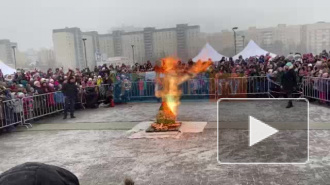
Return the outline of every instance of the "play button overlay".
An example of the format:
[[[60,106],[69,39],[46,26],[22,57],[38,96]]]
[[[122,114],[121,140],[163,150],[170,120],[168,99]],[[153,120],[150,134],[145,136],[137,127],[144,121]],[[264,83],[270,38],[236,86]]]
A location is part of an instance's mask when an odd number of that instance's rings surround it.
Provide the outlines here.
[[[268,125],[257,119],[252,116],[249,116],[249,145],[250,147],[260,142],[274,134],[278,132],[278,130]]]
[[[309,143],[309,102],[303,98],[294,98],[290,99],[278,98],[223,98],[218,101],[217,119],[218,121],[217,139],[218,159],[219,164],[307,164],[309,156],[309,151],[308,147]],[[286,108],[289,100],[292,100],[293,107]]]

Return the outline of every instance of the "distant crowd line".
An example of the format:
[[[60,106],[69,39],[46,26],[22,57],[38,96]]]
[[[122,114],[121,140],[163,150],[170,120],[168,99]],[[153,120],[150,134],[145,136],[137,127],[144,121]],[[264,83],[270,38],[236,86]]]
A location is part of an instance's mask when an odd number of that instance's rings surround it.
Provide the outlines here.
[[[77,85],[83,88],[97,86],[103,84],[107,84],[110,86],[119,81],[128,83],[140,80],[144,76],[138,75],[147,72],[154,71],[155,64],[153,65],[148,60],[144,65],[136,64],[132,66],[123,64],[119,66],[108,65],[96,66],[93,71],[88,68],[82,70],[76,69],[70,69],[65,72],[63,68],[49,69],[47,71],[35,70],[30,71],[18,70],[15,74],[9,75],[3,75],[0,70],[0,88],[3,92],[5,89],[11,93],[13,97],[21,97],[47,93],[61,90],[63,84],[66,83],[69,77],[74,77]],[[329,78],[330,67],[330,60],[328,52],[324,51],[320,55],[306,54],[302,55],[298,53],[287,56],[279,56],[272,58],[267,54],[263,56],[244,58],[240,56],[236,61],[231,58],[223,58],[219,61],[214,61],[213,64],[202,76],[206,78],[221,78],[224,76],[268,76],[276,81],[280,83],[281,76],[285,73],[283,69],[286,65],[292,67],[296,73],[300,82],[304,76],[318,77],[325,78]],[[178,66],[179,70],[183,73],[187,70],[195,63],[191,60],[184,62],[179,61]]]

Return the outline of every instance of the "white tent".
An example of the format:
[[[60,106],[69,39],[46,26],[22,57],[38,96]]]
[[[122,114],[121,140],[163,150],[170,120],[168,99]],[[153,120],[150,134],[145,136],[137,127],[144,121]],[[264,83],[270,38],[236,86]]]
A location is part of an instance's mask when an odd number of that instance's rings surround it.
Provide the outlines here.
[[[243,58],[243,59],[251,57],[264,55],[265,56],[268,52],[272,58],[277,56],[274,54],[264,50],[260,47],[252,40],[250,40],[250,41],[246,47],[239,53],[233,57],[234,60],[238,59],[241,54]]]
[[[193,58],[194,63],[195,62],[199,60],[206,61],[208,61],[210,59],[213,61],[220,61],[224,56],[220,54],[208,43],[202,48],[202,49],[197,56]]]
[[[5,75],[10,75],[15,73],[17,71],[15,69],[10,67],[0,60],[0,68],[4,76]]]

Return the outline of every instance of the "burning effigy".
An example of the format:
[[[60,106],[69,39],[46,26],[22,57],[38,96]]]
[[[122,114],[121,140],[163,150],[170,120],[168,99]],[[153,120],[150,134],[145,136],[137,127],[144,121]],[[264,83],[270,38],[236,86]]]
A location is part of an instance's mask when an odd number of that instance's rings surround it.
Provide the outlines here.
[[[161,60],[160,66],[155,66],[156,76],[156,83],[163,87],[155,92],[156,97],[161,98],[162,102],[156,117],[156,122],[151,125],[149,131],[176,131],[182,124],[176,120],[178,112],[178,108],[180,104],[180,98],[182,93],[180,87],[181,84],[188,80],[197,76],[197,74],[206,71],[208,67],[213,63],[210,61],[205,62],[199,61],[193,64],[187,71],[183,72],[179,67],[179,60],[172,58],[166,58]]]

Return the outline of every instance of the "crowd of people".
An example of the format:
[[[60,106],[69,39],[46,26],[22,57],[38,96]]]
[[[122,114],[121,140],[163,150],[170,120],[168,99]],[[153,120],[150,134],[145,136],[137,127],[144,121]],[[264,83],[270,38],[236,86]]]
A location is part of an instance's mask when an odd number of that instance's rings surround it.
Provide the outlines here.
[[[77,85],[82,88],[98,86],[102,84],[106,84],[113,85],[116,81],[133,80],[137,81],[139,77],[133,78],[134,74],[146,72],[154,70],[154,67],[149,60],[148,62],[142,65],[136,64],[133,66],[128,66],[123,64],[120,66],[107,65],[99,66],[95,66],[93,71],[87,68],[83,70],[75,69],[76,70],[70,69],[66,72],[61,68],[56,68],[54,72],[51,68],[45,72],[36,69],[31,71],[17,70],[16,74],[3,76],[0,69],[0,86],[5,87],[17,95],[24,96],[20,93],[27,95],[42,94],[61,90],[63,84],[67,82],[70,77],[74,77]],[[325,51],[319,55],[307,54],[302,55],[298,53],[289,55],[288,57],[280,56],[272,58],[268,55],[257,57],[252,57],[244,59],[240,57],[236,60],[224,57],[219,61],[214,63],[204,75],[208,78],[216,78],[223,75],[226,76],[270,76],[276,81],[280,83],[280,79],[284,72],[283,68],[287,65],[292,66],[297,75],[299,82],[305,76],[329,78],[330,67],[330,61],[329,54]],[[184,72],[194,63],[191,59],[186,63],[179,61],[179,68]]]
[[[82,70],[78,69],[68,69],[66,72],[63,68],[49,69],[46,71],[36,70],[26,71],[18,69],[16,73],[11,75],[3,75],[0,68],[0,89],[1,101],[13,99],[22,99],[22,98],[62,91],[65,92],[73,88],[65,85],[70,81],[78,88],[77,93],[80,96],[73,99],[76,101],[84,101],[86,107],[94,108],[98,107],[101,98],[104,104],[113,107],[117,102],[125,103],[131,99],[129,95],[144,96],[148,93],[154,94],[155,83],[150,79],[146,80],[144,73],[154,71],[154,66],[148,60],[144,65],[136,64],[132,66],[123,64],[120,66],[107,65],[97,66],[92,70],[88,68]],[[203,93],[208,95],[209,87],[205,88],[205,84],[210,84],[207,79],[222,79],[228,77],[249,77],[264,76],[271,80],[278,85],[277,91],[281,91],[283,87],[283,77],[288,70],[292,70],[298,85],[302,83],[303,77],[315,77],[325,79],[329,79],[330,65],[330,56],[327,51],[323,51],[320,55],[294,53],[287,56],[277,56],[272,59],[268,53],[264,56],[245,58],[241,56],[237,59],[223,57],[220,61],[214,61],[207,71],[196,78],[199,80],[193,80],[183,88],[183,92],[196,93],[198,89],[204,88]],[[315,81],[313,79],[308,82],[309,86],[308,91],[318,99],[329,104],[330,94],[330,80]],[[195,63],[191,60],[186,62],[178,61],[178,68],[180,72],[184,73]],[[201,83],[193,84],[197,81],[202,81],[204,85]],[[74,117],[73,112],[70,117]],[[297,89],[290,89],[293,91]]]

